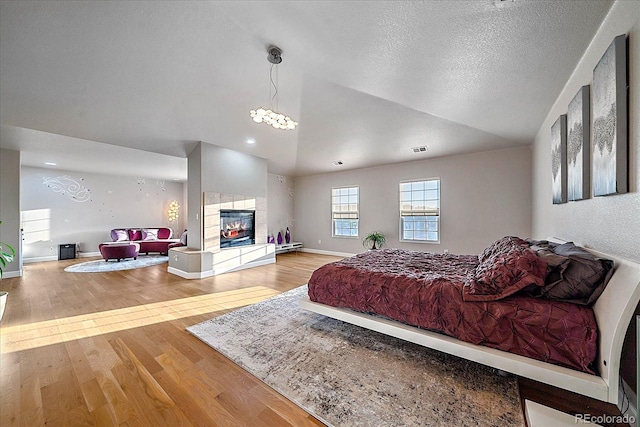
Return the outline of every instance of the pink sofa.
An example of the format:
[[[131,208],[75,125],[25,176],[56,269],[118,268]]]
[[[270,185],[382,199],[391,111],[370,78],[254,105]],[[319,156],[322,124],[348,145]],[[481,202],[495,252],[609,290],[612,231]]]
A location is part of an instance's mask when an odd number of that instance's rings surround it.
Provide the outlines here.
[[[110,244],[121,243],[126,243],[131,242],[139,244],[139,253],[149,254],[151,252],[157,252],[161,254],[168,254],[169,245],[180,242],[180,240],[171,238],[173,233],[171,228],[160,227],[162,228],[120,228],[111,230],[111,237],[114,243],[109,242]]]

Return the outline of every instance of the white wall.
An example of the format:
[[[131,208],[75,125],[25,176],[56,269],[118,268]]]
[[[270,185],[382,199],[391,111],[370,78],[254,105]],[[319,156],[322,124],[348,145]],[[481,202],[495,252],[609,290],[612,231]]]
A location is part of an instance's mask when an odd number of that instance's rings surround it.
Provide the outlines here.
[[[189,233],[188,246],[192,249],[200,250],[204,249],[203,232],[203,193],[209,192],[261,197],[267,197],[267,159],[239,152],[204,142],[199,142],[188,156],[188,201],[190,213],[188,222]]]
[[[289,227],[291,233],[293,230],[293,215],[294,183],[291,177],[280,175],[268,174],[267,187],[268,232],[275,237],[281,231],[284,239],[285,228]],[[294,238],[293,233],[290,237]]]
[[[21,275],[20,232],[20,152],[11,150],[0,149],[0,222],[0,241],[12,247],[16,251],[16,256],[12,262],[6,266],[4,273],[4,277],[12,277]]]
[[[305,177],[294,178],[294,239],[303,241],[305,248],[347,253],[358,253],[364,251],[361,240],[366,233],[376,230],[384,232],[387,237],[387,246],[421,251],[461,253],[477,254],[491,242],[505,235],[529,236],[531,229],[531,147],[516,148],[440,158]],[[441,236],[439,244],[399,243],[399,181],[433,177],[439,177],[441,181]],[[360,187],[360,235],[358,239],[340,238],[331,238],[331,187],[356,185]]]
[[[592,247],[598,250],[640,262],[640,172],[640,1],[618,1],[613,6],[566,85],[548,114],[538,133],[533,146],[533,215],[532,231],[535,238],[556,237]],[[553,205],[551,193],[551,164],[550,131],[552,125],[559,115],[566,113],[569,102],[583,85],[591,84],[593,69],[615,36],[628,33],[629,52],[628,56],[629,64],[629,194],[593,198],[560,205]]]
[[[188,212],[188,233],[187,244],[189,248],[199,250],[203,248],[203,196],[201,171],[202,165],[202,144],[200,143],[188,154],[188,179],[187,188]]]
[[[20,192],[23,228],[25,229],[24,258],[36,259],[50,257],[57,257],[59,244],[79,243],[82,252],[94,253],[98,251],[98,243],[109,241],[111,228],[146,227],[171,227],[178,238],[184,228],[185,220],[183,203],[184,183],[143,178],[107,175],[29,167],[21,167],[22,183]],[[179,222],[168,223],[168,205],[173,199],[181,203]],[[74,181],[80,185],[75,188],[71,187]]]
[[[267,196],[267,160],[259,157],[207,143],[201,142],[202,156],[202,167],[201,172],[203,192],[215,192],[263,197]]]

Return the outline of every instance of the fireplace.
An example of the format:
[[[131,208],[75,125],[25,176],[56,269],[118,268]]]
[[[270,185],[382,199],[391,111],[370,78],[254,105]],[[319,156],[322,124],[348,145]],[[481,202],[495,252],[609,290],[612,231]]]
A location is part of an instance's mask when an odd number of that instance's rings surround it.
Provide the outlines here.
[[[220,248],[225,248],[255,244],[255,231],[254,227],[255,219],[255,211],[249,210],[220,210]]]

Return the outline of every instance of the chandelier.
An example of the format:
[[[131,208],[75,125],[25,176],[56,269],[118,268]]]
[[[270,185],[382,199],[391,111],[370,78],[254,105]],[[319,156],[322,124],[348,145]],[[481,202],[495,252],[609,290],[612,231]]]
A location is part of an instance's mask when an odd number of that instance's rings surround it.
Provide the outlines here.
[[[278,76],[276,67],[276,81],[274,84],[273,75],[273,66],[282,63],[282,58],[281,56],[282,52],[277,46],[271,46],[268,50],[268,54],[267,58],[271,65],[269,75],[270,81],[269,94],[270,108],[260,107],[254,110],[250,110],[250,115],[254,122],[267,124],[277,129],[294,130],[298,123],[289,117],[277,111],[278,107],[278,90],[277,86]],[[273,97],[271,93],[272,86],[274,90]],[[275,109],[272,107],[275,99]]]

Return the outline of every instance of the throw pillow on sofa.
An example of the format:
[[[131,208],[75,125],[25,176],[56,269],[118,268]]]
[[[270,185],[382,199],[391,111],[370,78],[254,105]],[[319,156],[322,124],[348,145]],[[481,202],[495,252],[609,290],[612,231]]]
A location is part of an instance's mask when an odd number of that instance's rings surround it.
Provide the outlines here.
[[[128,235],[127,231],[123,229],[113,229],[111,232],[111,237],[114,242],[117,241],[127,241],[129,236]]]
[[[128,230],[129,234],[129,240],[133,241],[137,241],[142,240],[142,237],[141,230],[135,229],[130,229]]]
[[[142,240],[158,240],[158,229],[142,229]]]

